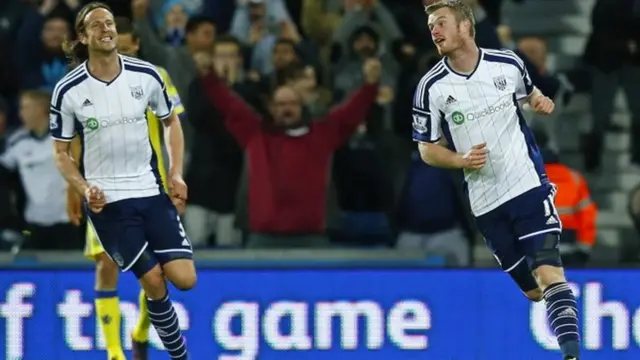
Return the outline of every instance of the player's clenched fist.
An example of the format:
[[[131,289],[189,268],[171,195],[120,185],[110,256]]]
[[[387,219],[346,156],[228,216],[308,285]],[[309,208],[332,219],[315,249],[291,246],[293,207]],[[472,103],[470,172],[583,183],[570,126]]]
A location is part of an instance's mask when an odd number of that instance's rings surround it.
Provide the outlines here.
[[[485,142],[474,146],[465,154],[461,156],[461,166],[463,169],[472,170],[481,169],[485,164],[487,160],[488,154],[488,150]]]
[[[177,209],[179,214],[182,214],[186,205],[188,191],[187,186],[180,174],[175,173],[175,174],[170,175],[168,183],[169,192],[172,202]]]
[[[95,186],[91,186],[85,190],[85,198],[88,206],[91,211],[95,213],[100,213],[103,209],[106,203],[106,199],[102,190]]]
[[[530,105],[534,112],[540,114],[544,115],[548,115],[552,113],[555,107],[555,105],[550,98],[543,95],[534,97],[531,101]]]
[[[366,82],[371,83],[375,83],[379,81],[381,74],[381,63],[378,59],[373,58],[367,59],[364,63],[363,67],[363,71]]]

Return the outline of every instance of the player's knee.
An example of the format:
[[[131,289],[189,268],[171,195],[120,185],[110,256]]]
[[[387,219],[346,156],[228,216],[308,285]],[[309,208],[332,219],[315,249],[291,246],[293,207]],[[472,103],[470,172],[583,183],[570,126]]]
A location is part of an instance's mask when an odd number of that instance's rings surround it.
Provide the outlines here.
[[[96,257],[96,287],[99,289],[112,289],[116,287],[118,279],[118,274],[119,270],[117,266],[104,252]]]
[[[548,286],[555,283],[566,282],[564,271],[562,267],[553,266],[549,265],[542,265],[533,270],[537,282],[542,289],[543,290]]]
[[[193,261],[189,259],[179,259],[166,263],[163,267],[164,272],[168,280],[178,289],[184,291],[192,289],[197,284],[197,277]]]
[[[197,277],[195,273],[189,273],[187,274],[182,274],[175,276],[171,279],[172,284],[178,289],[182,291],[186,291],[191,289],[196,286],[197,281]]]
[[[530,300],[534,302],[540,302],[543,298],[543,293],[541,289],[540,288],[536,288],[536,289],[524,292],[525,296]]]

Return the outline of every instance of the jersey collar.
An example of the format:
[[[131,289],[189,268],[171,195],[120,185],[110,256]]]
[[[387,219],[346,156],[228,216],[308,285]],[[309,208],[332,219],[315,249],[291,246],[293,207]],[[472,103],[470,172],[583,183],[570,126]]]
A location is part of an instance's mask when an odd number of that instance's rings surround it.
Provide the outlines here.
[[[116,81],[123,72],[124,70],[124,65],[122,56],[118,53],[118,60],[120,64],[120,70],[118,74],[110,81],[109,82],[99,79],[91,74],[91,73],[88,67],[88,61],[87,59],[84,63],[85,70],[88,75],[95,80],[108,86]]]
[[[448,70],[454,74],[463,77],[467,79],[469,79],[474,75],[478,68],[481,62],[483,57],[483,53],[481,48],[478,48],[478,57],[476,65],[472,72],[467,74],[456,72],[450,65],[448,61],[450,59],[447,57],[444,58],[443,61]]]

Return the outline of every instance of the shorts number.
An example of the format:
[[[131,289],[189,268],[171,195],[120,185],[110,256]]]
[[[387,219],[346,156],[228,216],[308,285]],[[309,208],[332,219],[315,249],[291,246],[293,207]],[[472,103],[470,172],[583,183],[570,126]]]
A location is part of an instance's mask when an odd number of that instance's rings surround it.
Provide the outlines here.
[[[178,216],[177,215],[177,219],[179,230],[179,234],[181,237],[186,239],[186,232],[181,221],[180,217]]]

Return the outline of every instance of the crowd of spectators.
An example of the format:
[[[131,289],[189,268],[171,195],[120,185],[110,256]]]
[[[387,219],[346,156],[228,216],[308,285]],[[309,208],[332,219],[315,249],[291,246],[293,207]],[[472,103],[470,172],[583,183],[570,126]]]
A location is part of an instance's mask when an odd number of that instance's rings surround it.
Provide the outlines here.
[[[396,246],[440,254],[452,265],[470,265],[470,245],[476,236],[463,193],[461,175],[422,164],[411,139],[411,99],[418,80],[438,58],[427,29],[423,5],[432,1],[351,0],[106,0],[116,15],[131,18],[141,45],[140,58],[167,69],[188,112],[184,122],[189,158],[185,174],[190,194],[183,220],[194,246],[258,247]],[[8,50],[0,60],[0,137],[3,150],[34,134],[27,121],[29,110],[47,118],[39,103],[23,101],[26,94],[47,94],[68,69],[62,47],[63,40],[72,36],[72,20],[85,0],[4,0],[0,5],[0,47]],[[568,101],[573,90],[571,75],[547,72],[545,41],[538,38],[513,39],[499,17],[501,0],[466,0],[475,9],[477,45],[488,48],[511,48],[523,58],[535,85],[561,105]],[[33,162],[7,166],[3,159],[3,184],[0,196],[0,225],[4,239],[22,238],[21,231],[55,225],[45,218],[25,218],[25,207],[44,206],[24,183]],[[383,64],[378,89],[370,89],[364,64],[373,57]],[[77,248],[79,242],[58,238],[36,248],[61,248],[61,242]],[[556,148],[555,132],[546,128],[550,150]],[[592,168],[598,166],[589,153]],[[591,142],[602,142],[598,137],[592,136]]]

